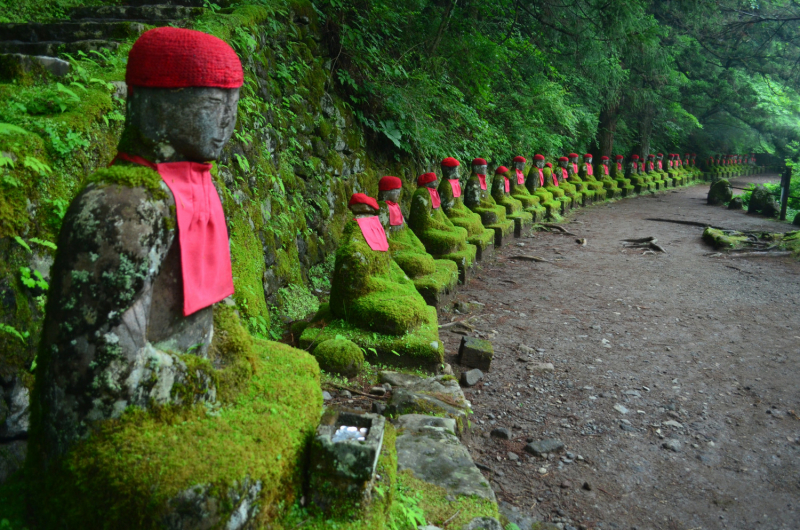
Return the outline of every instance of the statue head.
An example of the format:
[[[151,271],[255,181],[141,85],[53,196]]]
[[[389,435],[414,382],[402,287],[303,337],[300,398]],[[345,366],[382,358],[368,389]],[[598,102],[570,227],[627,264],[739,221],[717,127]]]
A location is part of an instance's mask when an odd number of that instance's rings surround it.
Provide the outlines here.
[[[615,161],[618,163],[623,163],[624,161],[624,156],[622,155],[615,155]]]
[[[505,193],[505,184],[503,179],[507,177],[509,170],[506,166],[498,166],[495,171],[495,178],[492,184],[496,183]],[[500,185],[501,181],[504,184]]]
[[[357,218],[377,215],[379,211],[379,207],[375,199],[362,193],[356,193],[351,196],[348,206],[350,210]]]
[[[203,162],[218,159],[225,145],[231,137],[235,126],[240,87],[243,83],[243,72],[240,60],[232,48],[222,40],[202,32],[180,28],[162,27],[145,32],[134,44],[129,55],[126,76],[128,90],[126,122],[120,145],[120,151],[142,156],[154,162],[177,161],[185,160]]]
[[[398,177],[392,176],[383,176],[379,182],[379,189],[378,200],[383,201],[389,201],[394,203],[398,203],[402,192],[402,182]]]
[[[657,156],[657,160],[662,160],[664,155],[661,153],[657,153],[656,158]]]
[[[578,154],[574,153],[570,153],[568,156],[569,160],[569,163],[577,163],[578,159]]]
[[[588,153],[586,154],[584,154],[583,158],[585,163],[592,165],[593,155],[589,153]]]
[[[545,164],[545,158],[544,156],[540,154],[536,154],[534,157],[534,161],[537,168],[543,168]]]
[[[432,172],[428,172],[423,174],[418,177],[417,181],[418,187],[426,187],[436,189],[439,183],[438,178],[436,174]]]
[[[514,169],[522,171],[524,168],[527,161],[524,157],[521,156],[517,156],[513,158],[512,162],[512,166]]]
[[[475,158],[472,162],[472,170],[473,174],[486,175],[488,166],[488,164],[486,160],[482,158]]]
[[[601,164],[608,166],[610,160],[608,156],[603,155],[602,157],[601,155]]]
[[[559,166],[563,168],[566,168],[569,161],[568,157],[564,156],[563,156],[559,158]]]
[[[454,158],[449,157],[442,160],[440,166],[441,164],[442,175],[443,179],[459,179],[459,170],[460,162]]]

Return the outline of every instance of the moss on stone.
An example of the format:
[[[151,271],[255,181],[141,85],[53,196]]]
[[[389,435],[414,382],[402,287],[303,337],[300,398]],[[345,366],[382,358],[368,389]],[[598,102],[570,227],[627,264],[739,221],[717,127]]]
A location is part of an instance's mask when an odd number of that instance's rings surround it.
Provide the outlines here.
[[[358,374],[364,361],[364,356],[360,347],[351,341],[344,339],[332,339],[319,343],[314,349],[313,354],[322,369],[326,371],[335,373],[349,377],[353,377]]]
[[[163,199],[167,196],[164,190],[163,178],[155,171],[145,166],[116,164],[110,167],[100,169],[88,177],[87,182],[95,182],[99,184],[112,184],[129,187],[143,187],[151,192],[155,199]]]
[[[728,249],[737,248],[743,241],[747,241],[748,237],[743,234],[738,235],[734,234],[726,234],[724,231],[709,227],[704,230],[702,237],[704,241],[718,249]]]

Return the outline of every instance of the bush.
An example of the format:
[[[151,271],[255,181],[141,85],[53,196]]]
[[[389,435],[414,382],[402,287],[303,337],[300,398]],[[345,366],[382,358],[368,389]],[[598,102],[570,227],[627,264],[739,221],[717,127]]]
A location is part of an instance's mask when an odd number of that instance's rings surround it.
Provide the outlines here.
[[[348,377],[353,377],[357,375],[361,368],[364,362],[364,356],[361,348],[351,341],[337,338],[324,341],[317,346],[313,353],[321,368],[326,371],[336,373]]]

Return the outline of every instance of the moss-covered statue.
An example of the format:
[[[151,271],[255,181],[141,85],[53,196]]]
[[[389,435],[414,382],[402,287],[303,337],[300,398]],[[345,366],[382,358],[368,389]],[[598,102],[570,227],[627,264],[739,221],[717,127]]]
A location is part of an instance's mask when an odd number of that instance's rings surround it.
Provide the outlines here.
[[[506,209],[506,213],[507,219],[515,221],[515,237],[521,237],[523,231],[531,225],[533,220],[533,215],[529,212],[525,211],[521,202],[510,195],[511,185],[510,170],[504,166],[499,166],[496,170],[491,186],[491,194],[496,203]]]
[[[118,154],[111,166],[91,175],[68,209],[60,231],[36,373],[29,452],[30,504],[39,528],[183,528],[251,526],[266,500],[285,495],[279,487],[296,479],[292,466],[302,465],[303,445],[317,423],[321,410],[318,366],[309,354],[284,345],[253,339],[240,324],[232,300],[213,306],[235,292],[225,216],[210,170],[233,133],[243,71],[235,51],[221,39],[196,31],[166,27],[147,31],[133,44],[127,63],[127,114]]]
[[[549,180],[545,180],[544,167],[545,169],[545,157],[539,153],[534,156],[534,168],[531,168],[526,179],[526,187],[531,194],[539,197],[539,203],[545,210],[548,219],[556,219],[561,211],[561,201],[556,200],[553,193],[547,189],[548,184],[557,189],[559,183],[549,174]],[[559,190],[560,196],[563,196],[563,191]]]
[[[565,216],[572,206],[572,199],[566,193],[566,186],[562,186],[562,178],[566,178],[562,171],[562,168],[554,168],[551,162],[544,163],[543,176],[545,185],[544,190],[550,193],[554,199],[560,203],[560,213]]]
[[[578,190],[576,185],[568,181],[570,175],[568,170],[569,160],[567,156],[563,156],[558,158],[558,167],[555,168],[555,172],[559,180],[559,186],[563,191],[566,197],[570,198],[570,207],[577,207],[583,205],[584,201],[584,195]]]
[[[595,171],[592,164],[593,158],[592,154],[587,153],[583,155],[583,162],[580,167],[579,172],[579,176],[584,182],[588,189],[594,191],[596,201],[603,201],[607,198],[616,198],[622,195],[619,189],[617,183],[610,179],[610,177],[606,178],[601,174],[595,177]]]
[[[460,163],[455,158],[449,157],[441,161],[442,178],[437,190],[441,200],[441,207],[445,214],[455,226],[467,229],[467,241],[476,246],[476,259],[481,260],[485,254],[491,253],[494,245],[494,231],[484,227],[480,216],[465,206],[463,197],[462,184],[459,173]]]
[[[601,163],[598,170],[602,175],[604,179],[608,179],[615,183],[620,190],[623,197],[631,197],[635,192],[635,187],[632,185],[630,180],[624,176],[624,172],[620,160],[616,160],[612,163],[609,157],[605,155],[601,157]],[[620,157],[622,155],[616,155]]]
[[[472,170],[464,191],[464,204],[472,211],[479,215],[485,228],[493,230],[495,235],[495,246],[501,247],[505,239],[513,234],[515,226],[514,220],[507,219],[505,208],[497,204],[494,200],[489,189],[490,180],[487,184],[487,170],[488,164],[484,158],[475,158],[472,162]]]
[[[667,184],[661,173],[656,170],[655,165],[655,155],[651,153],[647,155],[647,157],[642,159],[642,165],[651,181],[655,184],[655,189],[662,190],[666,188]]]
[[[656,166],[655,171],[659,174],[660,178],[664,181],[665,188],[674,187],[676,184],[674,180],[669,174],[666,165],[664,161],[664,157],[663,153],[658,152],[656,156]]]
[[[393,259],[385,232],[378,216],[379,208],[376,200],[358,192],[352,196],[348,204],[354,218],[346,224],[336,254],[330,297],[330,309],[333,316],[360,328],[392,335],[400,335],[416,328],[425,321],[427,314],[425,301],[417,291],[413,283]]]
[[[568,156],[568,162],[565,167],[567,171],[567,181],[568,185],[573,187],[576,193],[574,200],[577,200],[578,204],[584,206],[590,205],[596,198],[596,192],[592,189],[586,186],[579,174],[578,154],[571,152]]]
[[[625,177],[629,179],[634,187],[637,193],[641,193],[649,191],[650,187],[645,177],[640,173],[639,162],[639,155],[633,154],[628,162],[624,164],[625,168]]]
[[[674,186],[678,186],[683,185],[685,181],[684,177],[681,172],[678,171],[677,164],[675,160],[676,155],[672,153],[668,155],[668,159],[667,166],[668,176],[673,180]]]
[[[445,296],[454,290],[458,280],[458,267],[450,260],[435,260],[428,254],[423,244],[406,224],[399,202],[402,191],[402,182],[398,177],[386,176],[379,180],[379,195],[380,219],[388,238],[389,250],[394,260],[413,282],[415,287],[429,305],[438,306]]]
[[[443,212],[441,206],[441,199],[438,193],[438,178],[435,173],[430,172],[419,176],[417,183],[419,187],[412,196],[410,214],[408,221],[409,226],[424,245],[427,251],[436,259],[447,259],[455,262],[459,269],[460,279],[462,283],[466,280],[467,271],[471,268],[475,260],[477,250],[475,246],[467,242],[467,229],[455,226]]]
[[[540,204],[540,197],[530,192],[526,186],[526,178],[524,171],[527,160],[521,156],[516,156],[512,161],[512,168],[509,172],[510,190],[511,197],[522,203],[524,211],[531,213],[534,222],[539,222],[543,220],[547,213],[546,208]]]

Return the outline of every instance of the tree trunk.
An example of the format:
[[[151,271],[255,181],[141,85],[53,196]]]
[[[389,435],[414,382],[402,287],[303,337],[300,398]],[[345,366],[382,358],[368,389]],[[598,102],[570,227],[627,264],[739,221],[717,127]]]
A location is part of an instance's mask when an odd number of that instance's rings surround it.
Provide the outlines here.
[[[620,111],[624,98],[620,97],[616,102],[611,103],[602,110],[599,117],[598,136],[597,144],[599,152],[598,156],[606,156],[612,158],[614,138],[618,120],[620,116]]]
[[[656,110],[654,104],[650,103],[647,103],[640,113],[639,128],[638,134],[639,138],[638,154],[642,157],[645,161],[650,152],[650,147]]]
[[[430,55],[433,56],[440,43],[443,36],[449,23],[449,21],[452,16],[454,8],[458,0],[451,0],[448,4],[442,20],[440,24],[434,41],[430,51]]]

